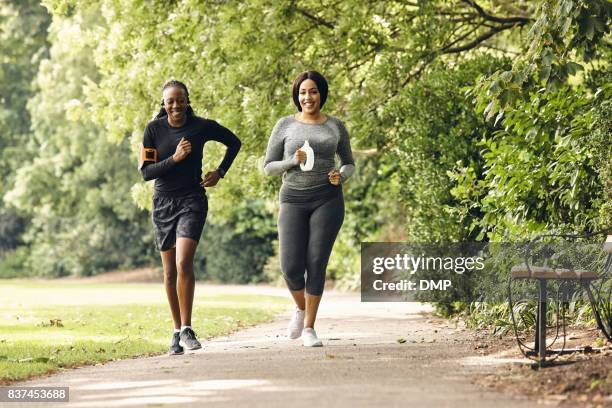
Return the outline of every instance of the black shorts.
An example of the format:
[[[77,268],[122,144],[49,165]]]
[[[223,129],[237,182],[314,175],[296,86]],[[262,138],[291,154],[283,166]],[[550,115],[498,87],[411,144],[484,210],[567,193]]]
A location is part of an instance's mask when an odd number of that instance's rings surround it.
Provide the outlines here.
[[[206,219],[208,208],[208,203],[206,195],[202,194],[175,197],[153,196],[153,212],[152,217],[156,235],[156,246],[159,251],[166,251],[175,246],[177,237],[184,237],[199,241],[201,236]]]

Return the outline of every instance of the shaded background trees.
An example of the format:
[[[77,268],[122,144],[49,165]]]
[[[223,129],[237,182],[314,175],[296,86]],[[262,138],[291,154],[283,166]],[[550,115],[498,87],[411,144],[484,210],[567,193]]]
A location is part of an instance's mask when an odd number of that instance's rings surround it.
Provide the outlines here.
[[[15,171],[25,156],[20,145],[28,136],[30,129],[30,114],[26,107],[29,98],[34,95],[35,88],[31,85],[41,60],[47,56],[49,47],[46,30],[50,23],[51,17],[38,1],[5,1],[1,3],[0,10],[0,93],[0,161],[0,193],[4,196],[14,181]],[[0,257],[14,250],[23,243],[20,237],[27,225],[27,218],[21,215],[12,207],[0,201]]]

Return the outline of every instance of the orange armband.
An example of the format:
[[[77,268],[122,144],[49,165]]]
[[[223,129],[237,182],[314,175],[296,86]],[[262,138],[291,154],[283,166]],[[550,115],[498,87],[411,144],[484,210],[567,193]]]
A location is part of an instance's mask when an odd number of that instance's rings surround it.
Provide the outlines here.
[[[149,161],[156,162],[157,160],[157,152],[155,148],[145,148],[142,143],[141,145],[140,143],[139,150],[139,168],[141,169],[143,166],[144,162]]]

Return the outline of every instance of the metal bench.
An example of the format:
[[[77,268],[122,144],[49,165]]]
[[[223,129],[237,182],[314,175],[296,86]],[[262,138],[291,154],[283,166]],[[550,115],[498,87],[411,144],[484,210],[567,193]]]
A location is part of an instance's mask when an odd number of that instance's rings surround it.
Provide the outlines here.
[[[601,278],[597,272],[580,269],[570,269],[545,266],[534,266],[529,264],[531,246],[539,237],[527,245],[525,253],[525,263],[513,266],[511,270],[508,291],[509,311],[511,315],[515,333],[519,347],[525,356],[538,355],[540,367],[545,364],[547,352],[546,337],[546,323],[548,282],[552,280],[561,281],[576,280],[586,292],[594,314],[597,324],[609,341],[612,341],[612,312],[610,305],[610,294],[602,299],[601,293],[595,296],[592,289],[592,283]],[[514,314],[512,298],[512,281],[518,279],[533,279],[538,281],[538,295],[534,346],[530,353],[524,352],[523,348],[529,349],[520,339]],[[608,255],[603,270],[609,272],[612,268],[612,235],[608,235],[604,248]],[[565,235],[561,237],[575,238],[580,236],[571,236]],[[565,330],[565,321],[563,323]]]

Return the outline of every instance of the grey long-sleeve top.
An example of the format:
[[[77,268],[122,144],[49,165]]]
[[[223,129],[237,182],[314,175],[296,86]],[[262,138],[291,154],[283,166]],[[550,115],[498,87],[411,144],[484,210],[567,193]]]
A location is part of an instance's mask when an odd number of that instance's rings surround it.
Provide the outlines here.
[[[283,175],[283,184],[293,189],[300,190],[308,190],[330,184],[328,173],[336,167],[335,157],[337,153],[340,160],[340,173],[342,182],[346,181],[353,173],[355,168],[348,133],[343,123],[338,119],[328,115],[328,119],[322,124],[312,124],[300,122],[293,115],[282,118],[278,121],[273,129],[268,143],[264,165],[264,171],[266,175],[273,176]],[[311,171],[302,171],[297,160],[294,156],[296,151],[302,146],[307,139],[314,152],[314,165]]]

